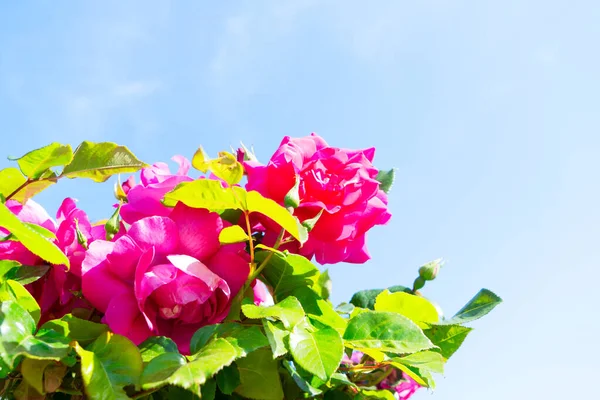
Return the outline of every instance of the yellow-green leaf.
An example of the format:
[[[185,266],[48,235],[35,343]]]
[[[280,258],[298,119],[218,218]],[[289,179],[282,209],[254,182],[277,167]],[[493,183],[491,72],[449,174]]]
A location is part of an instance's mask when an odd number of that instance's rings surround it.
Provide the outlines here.
[[[422,328],[427,328],[429,324],[437,322],[439,318],[436,308],[426,299],[422,297],[403,292],[390,293],[388,290],[385,290],[377,296],[374,307],[376,311],[387,311],[399,313],[410,319]]]

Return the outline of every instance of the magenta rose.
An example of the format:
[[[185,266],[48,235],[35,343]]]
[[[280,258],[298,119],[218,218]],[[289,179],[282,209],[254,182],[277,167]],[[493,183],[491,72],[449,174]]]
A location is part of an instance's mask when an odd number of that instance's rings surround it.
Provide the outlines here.
[[[392,390],[396,392],[396,398],[400,400],[407,400],[411,398],[417,390],[422,387],[414,380],[410,376],[403,372],[397,370],[393,370],[384,380],[377,385],[378,389],[383,389]]]
[[[154,216],[142,218],[132,224],[127,233],[114,242],[96,241],[90,246],[83,264],[83,294],[104,315],[103,320],[114,332],[126,336],[138,344],[151,335],[162,335],[170,337],[178,344],[180,351],[188,354],[191,337],[196,330],[203,326],[220,322],[227,316],[231,301],[244,284],[249,274],[249,264],[242,245],[221,246],[218,238],[220,232],[226,224],[218,214],[202,209],[194,209],[180,203],[166,216]]]
[[[190,167],[190,163],[184,156],[174,156],[173,159],[179,166],[178,170],[176,174],[172,174],[167,164],[162,162],[156,163],[149,167],[142,169],[140,176],[141,183],[136,185],[132,176],[122,186],[123,190],[126,194],[127,198],[127,202],[121,207],[120,215],[125,222],[131,224],[142,218],[150,216],[168,216],[171,211],[171,209],[163,205],[162,200],[165,194],[172,190],[179,184],[185,182],[194,180],[187,175]]]
[[[299,181],[299,205],[293,212],[301,221],[315,217],[322,209],[322,215],[310,233],[308,241],[298,249],[299,253],[309,258],[315,257],[320,264],[330,264],[339,262],[364,263],[370,258],[366,246],[365,235],[373,226],[384,224],[391,218],[387,205],[387,196],[379,187],[379,183],[376,179],[378,171],[372,164],[375,150],[372,148],[364,150],[350,150],[331,147],[320,137],[313,133],[309,136],[302,138],[285,137],[277,150],[265,166],[253,161],[244,162],[248,178],[247,189],[257,191],[283,205],[285,196],[294,187],[297,177]],[[269,228],[268,221],[263,224]]]
[[[53,221],[42,207],[32,200],[27,201],[24,205],[12,200],[7,201],[6,205],[21,221],[38,225],[47,229],[56,235],[56,244],[65,254],[71,263],[69,271],[64,265],[53,265],[45,275],[37,281],[25,286],[38,302],[40,306],[42,316],[40,322],[42,324],[48,320],[61,317],[76,308],[89,308],[89,304],[76,294],[81,291],[81,264],[85,255],[85,248],[77,241],[76,220],[80,231],[90,244],[97,239],[104,238],[105,234],[103,225],[92,227],[88,218],[84,211],[78,209],[73,199],[67,197],[60,206],[56,216],[57,222]],[[27,250],[21,243],[14,241],[0,242],[0,259],[17,261],[24,265],[36,266],[48,264],[44,260]]]

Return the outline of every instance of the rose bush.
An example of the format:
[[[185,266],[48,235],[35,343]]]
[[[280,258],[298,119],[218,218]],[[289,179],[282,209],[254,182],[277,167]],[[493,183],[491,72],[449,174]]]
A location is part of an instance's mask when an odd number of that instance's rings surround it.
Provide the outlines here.
[[[486,314],[502,300],[485,288],[451,318],[443,319],[441,309],[422,295],[425,285],[440,275],[441,259],[422,265],[412,287],[397,286],[359,291],[348,302],[334,306],[331,300],[332,283],[327,271],[321,271],[310,260],[323,264],[367,262],[366,234],[376,225],[384,225],[390,218],[387,197],[394,171],[378,171],[373,165],[374,149],[351,150],[332,147],[315,134],[302,138],[286,138],[265,166],[243,148],[237,156],[223,151],[213,160],[200,147],[190,162],[180,155],[173,158],[179,167],[173,174],[165,163],[143,164],[127,148],[111,143],[83,142],[74,152],[70,146],[54,143],[17,158],[18,167],[0,171],[0,397],[20,399],[65,398],[113,399],[234,398],[279,400],[303,398],[330,399],[408,399],[421,387],[433,387],[433,373],[442,373],[444,364],[462,344],[471,328],[464,325]],[[64,178],[84,178],[102,182],[115,175],[140,171],[139,184],[132,175],[114,187],[118,203],[107,221],[93,224],[72,198],[64,199],[54,220],[30,197]],[[197,180],[189,175],[191,165],[200,172]]]
[[[366,245],[366,234],[373,226],[385,224],[391,216],[387,206],[388,201],[387,196],[379,187],[380,183],[376,179],[378,171],[372,164],[375,152],[374,148],[363,150],[350,150],[331,147],[319,136],[313,134],[307,137],[297,139],[285,137],[276,151],[265,166],[255,161],[245,161],[248,180],[247,190],[255,190],[283,205],[288,194],[298,182],[298,204],[293,213],[302,221],[320,216],[310,233],[308,241],[296,251],[309,258],[315,257],[320,264],[331,264],[340,262],[357,263],[364,263],[370,258]]]

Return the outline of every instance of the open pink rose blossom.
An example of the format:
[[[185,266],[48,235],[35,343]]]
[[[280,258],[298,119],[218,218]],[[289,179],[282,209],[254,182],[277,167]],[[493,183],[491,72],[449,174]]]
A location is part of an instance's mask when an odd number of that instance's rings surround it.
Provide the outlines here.
[[[53,220],[41,206],[32,200],[28,200],[24,205],[12,200],[7,201],[6,206],[23,222],[39,225],[56,235],[56,245],[63,251],[70,261],[70,270],[63,265],[53,265],[45,275],[38,280],[26,286],[39,304],[41,309],[41,324],[50,319],[59,318],[77,308],[89,308],[89,304],[85,300],[78,297],[76,293],[81,291],[81,264],[85,255],[85,249],[77,240],[77,226],[89,244],[105,236],[104,226],[98,226],[92,227],[85,212],[77,208],[75,200],[67,197],[60,206],[56,216],[57,222]],[[14,260],[24,265],[35,266],[48,264],[44,260],[32,253],[19,242],[11,240],[0,242],[0,260]]]
[[[331,147],[319,136],[314,134],[301,138],[285,137],[277,150],[266,165],[262,165],[255,161],[248,161],[244,163],[248,177],[247,190],[255,190],[283,205],[285,196],[294,186],[297,178],[299,182],[299,205],[293,213],[302,221],[313,218],[322,210],[322,214],[309,235],[308,241],[298,249],[299,253],[309,258],[315,257],[318,263],[327,264],[340,262],[365,263],[370,257],[366,248],[365,233],[376,225],[385,224],[391,217],[387,207],[387,196],[379,187],[379,182],[375,179],[379,171],[372,165],[375,150],[372,148],[364,150],[350,150]],[[264,225],[269,227],[268,220]]]
[[[225,223],[218,214],[202,209],[194,209],[180,203],[173,209],[168,209],[168,216],[153,216],[141,218],[132,224],[127,233],[114,242],[96,241],[90,246],[83,264],[83,294],[104,316],[104,322],[116,333],[126,336],[138,344],[151,335],[162,335],[170,337],[178,344],[180,351],[188,354],[191,337],[196,330],[205,325],[219,323],[227,316],[231,301],[244,284],[249,274],[249,264],[242,245],[221,246],[218,237]]]

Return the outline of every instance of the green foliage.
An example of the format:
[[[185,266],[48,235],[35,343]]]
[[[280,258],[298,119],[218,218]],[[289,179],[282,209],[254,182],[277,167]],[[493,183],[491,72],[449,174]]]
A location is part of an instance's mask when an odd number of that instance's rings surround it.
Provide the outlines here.
[[[39,179],[48,170],[53,167],[68,165],[73,160],[73,153],[70,145],[63,145],[59,143],[52,143],[52,144],[30,152],[15,161],[17,161],[22,173],[29,179]]]
[[[7,280],[12,280],[24,285],[34,282],[46,274],[50,267],[47,265],[33,266],[21,265],[16,261],[4,260],[0,260],[0,282]]]
[[[381,351],[399,354],[404,354],[416,352],[434,347],[430,340],[425,336],[420,328],[409,319],[399,314],[391,312],[371,311],[367,311],[352,318],[349,322],[343,337],[346,343],[346,345],[358,350],[363,349],[376,349]]]
[[[242,229],[239,225],[234,225],[227,227],[223,228],[219,235],[219,240],[221,244],[230,244],[244,242],[248,241],[249,239],[247,232]]]
[[[74,154],[72,161],[64,168],[60,176],[70,178],[88,178],[98,182],[104,182],[111,176],[117,174],[134,172],[147,165],[135,158],[135,156],[127,147],[108,142],[96,143],[85,141],[79,145]]]
[[[379,171],[376,177],[376,180],[380,182],[380,189],[384,191],[385,193],[389,193],[393,185],[395,177],[395,169],[391,169],[387,171],[381,170]]]
[[[274,253],[270,259],[267,267],[263,272],[263,276],[268,284],[273,288],[273,294],[276,300],[282,300],[291,294],[295,289],[303,287],[314,287],[318,286],[320,273],[317,267],[305,258],[301,256],[293,254],[286,255],[282,254]],[[257,262],[263,262],[269,254],[268,252],[258,252],[256,255]]]
[[[451,357],[458,349],[472,330],[472,328],[466,327],[459,325],[433,325],[428,329],[424,330],[425,335],[441,350],[439,350],[443,357],[447,359]]]
[[[451,325],[467,323],[478,319],[486,315],[498,305],[502,302],[502,299],[488,289],[481,289],[469,302],[450,319],[442,321],[441,324]]]
[[[422,328],[427,328],[429,324],[437,322],[439,318],[436,308],[426,299],[422,297],[403,292],[390,293],[387,289],[376,297],[374,308],[377,311],[389,311],[401,314],[410,319]]]
[[[298,324],[289,335],[289,349],[296,363],[308,372],[313,374],[323,381],[326,382],[335,371],[340,364],[343,354],[343,344],[341,336],[335,329],[328,327],[320,329],[316,329],[307,324]]]
[[[278,370],[278,362],[274,359],[269,349],[263,349],[254,352],[242,359],[236,362],[239,372],[240,384],[236,389],[236,393],[251,399],[270,400],[279,400],[284,398],[283,391]]]
[[[374,309],[376,299],[378,295],[386,289],[370,289],[357,292],[353,295],[350,301],[351,304],[357,307],[363,308]],[[410,292],[410,289],[404,286],[397,285],[387,288],[390,293],[401,292]]]
[[[17,238],[29,250],[43,259],[53,264],[61,264],[69,266],[69,261],[65,255],[61,250],[43,235],[28,226],[19,220],[4,204],[0,204],[0,227],[4,228]]]

